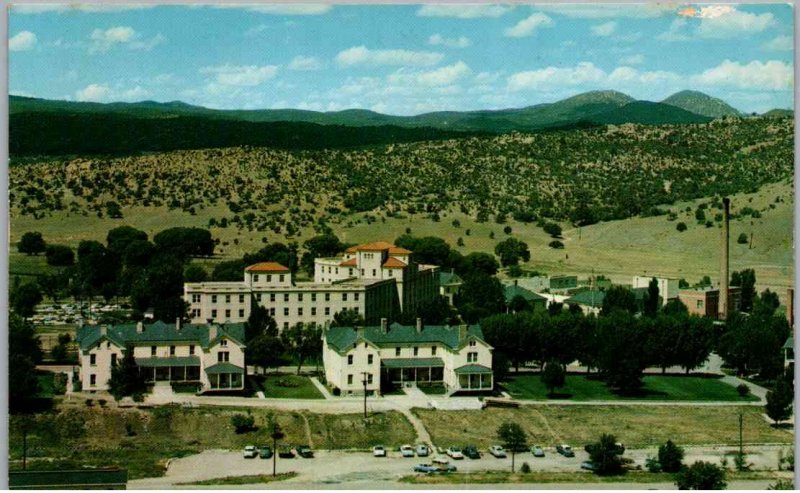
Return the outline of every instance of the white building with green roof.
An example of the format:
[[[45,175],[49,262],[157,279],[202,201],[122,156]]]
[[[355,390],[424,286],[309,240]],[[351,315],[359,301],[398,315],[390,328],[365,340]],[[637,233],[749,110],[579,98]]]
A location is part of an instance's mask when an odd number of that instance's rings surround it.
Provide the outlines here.
[[[363,394],[364,391],[378,393],[394,388],[408,386],[443,385],[448,393],[492,390],[493,386],[492,359],[492,348],[484,339],[480,325],[438,326],[424,326],[420,320],[413,326],[407,326],[396,323],[389,325],[384,319],[379,326],[353,327],[331,327],[323,332],[323,358],[326,380],[329,386],[344,395]]]
[[[201,391],[219,391],[240,390],[244,388],[245,367],[244,360],[244,325],[240,323],[232,324],[184,324],[179,321],[172,325],[157,321],[151,324],[138,323],[134,324],[82,326],[77,330],[76,341],[79,346],[79,357],[81,365],[81,382],[83,391],[107,391],[112,366],[120,363],[126,350],[132,349],[135,360],[147,382],[177,382],[196,383]]]

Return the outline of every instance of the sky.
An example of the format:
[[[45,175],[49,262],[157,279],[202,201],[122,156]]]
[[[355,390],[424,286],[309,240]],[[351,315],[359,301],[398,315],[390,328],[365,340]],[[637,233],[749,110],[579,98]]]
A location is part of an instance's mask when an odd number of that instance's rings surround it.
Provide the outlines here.
[[[789,4],[676,4],[604,5],[600,4],[346,5],[296,4],[147,6],[143,5],[58,6],[60,5],[12,5],[9,16],[9,81],[11,94],[54,99],[101,102],[154,100],[164,102],[178,100],[207,107],[233,109],[291,108],[332,111],[357,107],[400,116],[443,110],[457,111],[519,107],[551,102],[590,90],[618,90],[639,99],[657,101],[683,89],[701,90],[747,112],[793,107],[793,14]]]

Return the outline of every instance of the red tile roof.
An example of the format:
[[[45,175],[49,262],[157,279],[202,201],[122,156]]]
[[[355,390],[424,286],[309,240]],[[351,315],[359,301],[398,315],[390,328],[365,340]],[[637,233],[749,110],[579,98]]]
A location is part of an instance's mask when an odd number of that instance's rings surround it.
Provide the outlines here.
[[[407,267],[407,264],[393,257],[389,257],[383,264],[382,267],[385,268],[403,268]]]
[[[343,267],[353,267],[357,266],[357,260],[354,256],[353,258],[347,260],[340,263],[339,265]]]
[[[381,251],[388,250],[390,254],[408,255],[412,253],[411,251],[394,245],[387,242],[375,242],[353,246],[346,250],[347,253],[354,253],[360,251]]]
[[[250,266],[246,268],[246,272],[272,272],[283,273],[290,272],[288,268],[276,262],[261,262]]]

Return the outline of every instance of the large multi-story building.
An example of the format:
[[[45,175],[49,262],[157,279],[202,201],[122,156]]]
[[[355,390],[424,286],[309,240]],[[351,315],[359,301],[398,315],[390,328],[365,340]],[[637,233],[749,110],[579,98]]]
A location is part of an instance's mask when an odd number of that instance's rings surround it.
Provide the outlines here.
[[[390,325],[384,318],[379,325],[360,327],[331,327],[323,332],[323,358],[326,380],[329,386],[339,391],[342,395],[361,394],[365,391],[379,393],[389,388],[413,385],[443,385],[449,393],[457,391],[484,391],[493,389],[492,348],[484,339],[480,326],[423,326],[421,319],[417,320],[416,326],[406,326],[395,323]]]
[[[285,329],[298,323],[324,325],[331,321],[336,313],[346,309],[353,310],[364,316],[366,323],[376,323],[382,318],[395,318],[405,311],[412,312],[420,305],[435,298],[439,291],[438,267],[418,264],[413,261],[411,251],[383,242],[350,247],[341,258],[315,258],[314,281],[296,282],[288,268],[275,262],[264,262],[246,267],[242,282],[217,282],[185,283],[184,298],[188,305],[192,323],[213,322],[242,322],[248,319],[253,301],[265,307],[281,329]]]
[[[107,391],[112,367],[120,363],[126,351],[131,349],[137,365],[147,382],[195,382],[202,391],[243,390],[245,373],[244,356],[244,324],[183,324],[178,319],[175,324],[167,324],[160,321],[150,324],[139,322],[135,324],[82,326],[77,331],[76,340],[79,346],[82,390],[87,391]]]
[[[679,280],[672,278],[665,278],[655,277],[659,291],[660,303],[662,306],[667,304],[668,301],[672,299],[678,298],[679,292]],[[634,276],[632,282],[632,288],[649,288],[650,283],[654,277],[644,276]]]
[[[716,319],[720,317],[719,308],[719,296],[720,292],[719,288],[710,287],[687,289],[681,289],[678,296],[687,308],[689,313],[694,315],[711,317]],[[729,287],[729,307],[730,311],[739,311],[741,304],[741,289],[738,287]]]

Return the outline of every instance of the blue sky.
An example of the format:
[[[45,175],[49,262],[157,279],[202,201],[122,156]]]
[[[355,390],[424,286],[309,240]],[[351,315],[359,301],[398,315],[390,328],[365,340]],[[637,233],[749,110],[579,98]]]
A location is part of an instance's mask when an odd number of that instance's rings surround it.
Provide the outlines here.
[[[12,6],[9,17],[10,93],[47,98],[103,102],[152,100],[181,101],[216,108],[300,108],[326,111],[359,108],[404,115],[440,110],[466,110],[517,107],[558,100],[587,90],[615,89],[640,99],[659,100],[681,89],[696,89],[723,99],[744,112],[793,107],[793,28],[791,7],[785,4],[761,5],[587,5],[333,5],[298,4],[238,6],[72,6],[44,5]]]

